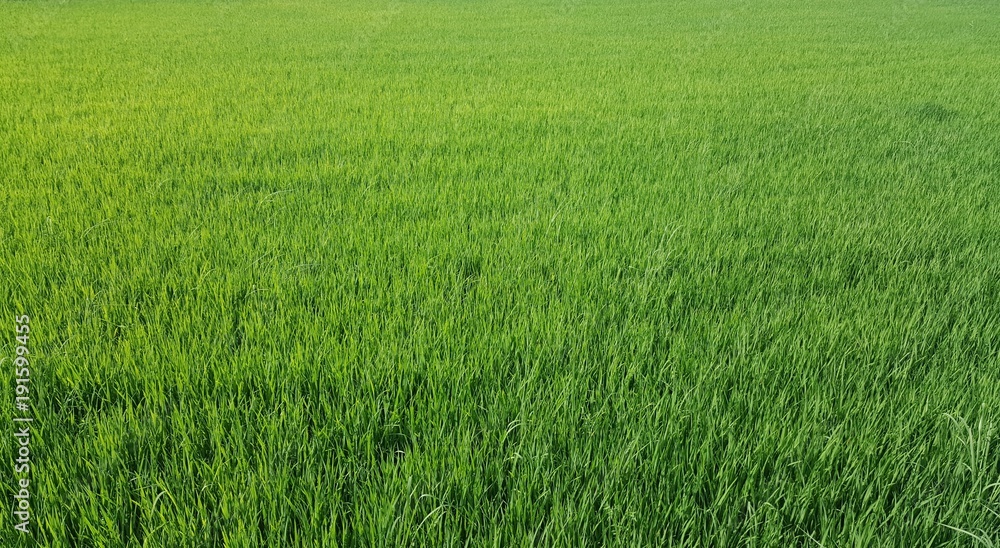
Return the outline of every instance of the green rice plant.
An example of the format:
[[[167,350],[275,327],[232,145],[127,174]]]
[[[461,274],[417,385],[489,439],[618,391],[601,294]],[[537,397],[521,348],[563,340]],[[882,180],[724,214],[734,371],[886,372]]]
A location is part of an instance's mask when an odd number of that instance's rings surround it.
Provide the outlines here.
[[[0,545],[9,546],[992,546],[1000,536],[1000,203],[994,198],[1000,185],[1000,4],[980,0],[678,1],[527,0],[224,1],[21,0],[0,2],[0,311],[4,322],[0,421],[31,415],[31,534],[21,534],[11,512],[2,523]],[[30,314],[31,407],[16,408],[17,317]],[[13,509],[23,475],[13,468],[20,438],[0,435],[0,492]]]

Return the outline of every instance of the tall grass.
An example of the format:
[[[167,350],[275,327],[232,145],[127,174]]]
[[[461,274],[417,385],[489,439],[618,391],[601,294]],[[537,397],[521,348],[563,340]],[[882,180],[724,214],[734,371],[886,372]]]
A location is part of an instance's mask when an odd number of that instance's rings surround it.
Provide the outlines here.
[[[0,319],[32,314],[35,404],[34,540],[47,546],[789,546],[987,546],[1000,542],[1000,140],[1000,5],[985,1],[766,0],[761,2],[443,1],[58,2],[0,2],[0,272]],[[4,547],[31,544],[13,531],[7,514],[0,537]],[[14,471],[2,466],[0,495],[12,501]],[[4,327],[3,356],[13,352],[14,332]],[[4,435],[0,454],[13,455],[13,437]]]

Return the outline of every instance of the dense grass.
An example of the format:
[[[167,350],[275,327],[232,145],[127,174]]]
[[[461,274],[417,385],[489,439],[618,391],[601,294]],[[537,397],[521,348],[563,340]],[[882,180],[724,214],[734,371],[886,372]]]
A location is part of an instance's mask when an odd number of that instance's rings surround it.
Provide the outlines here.
[[[0,2],[0,312],[5,375],[10,379],[14,314],[32,314],[35,404],[34,538],[50,546],[386,546],[419,545],[987,546],[1000,541],[1000,7],[987,0],[681,1],[109,2]],[[13,497],[14,471],[0,467],[5,505]],[[0,544],[24,544],[5,515]],[[12,437],[4,435],[0,452],[13,454]],[[0,402],[14,398],[9,379]]]

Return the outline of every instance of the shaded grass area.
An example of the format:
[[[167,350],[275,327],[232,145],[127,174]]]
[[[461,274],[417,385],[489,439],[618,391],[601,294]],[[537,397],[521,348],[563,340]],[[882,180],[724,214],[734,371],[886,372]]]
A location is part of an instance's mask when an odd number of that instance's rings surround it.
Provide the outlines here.
[[[530,545],[964,545],[999,541],[998,351],[1000,344],[998,97],[1000,9],[988,2],[706,2],[632,2],[290,2],[3,2],[0,85],[0,258],[3,315],[31,313],[35,378],[35,538],[43,545],[99,546]],[[11,467],[0,467],[4,498],[13,496]],[[3,545],[23,543],[4,525]]]

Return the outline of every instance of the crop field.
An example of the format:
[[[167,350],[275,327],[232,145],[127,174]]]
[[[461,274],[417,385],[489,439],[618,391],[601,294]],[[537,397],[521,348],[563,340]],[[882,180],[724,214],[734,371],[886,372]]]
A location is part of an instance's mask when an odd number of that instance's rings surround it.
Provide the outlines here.
[[[1000,4],[992,0],[367,0],[210,1],[4,0],[0,2],[0,405],[1,545],[70,547],[525,546],[997,546],[1000,542]]]

